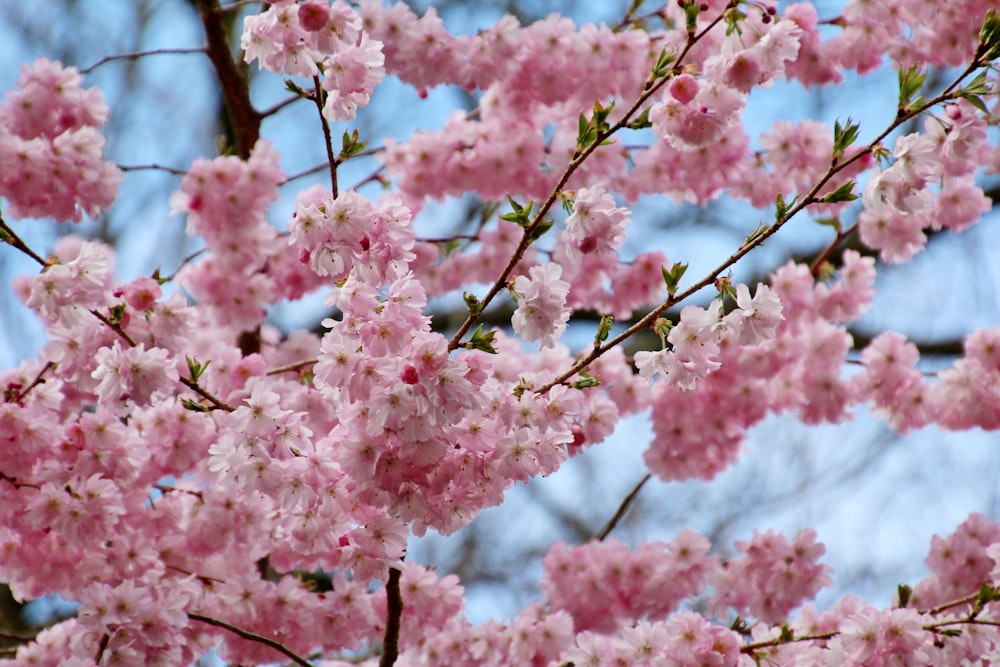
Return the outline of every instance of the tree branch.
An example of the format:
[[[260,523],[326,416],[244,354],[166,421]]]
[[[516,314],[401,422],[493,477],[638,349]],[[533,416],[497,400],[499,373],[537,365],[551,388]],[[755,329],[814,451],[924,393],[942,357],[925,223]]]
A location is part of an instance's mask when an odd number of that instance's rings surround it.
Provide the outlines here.
[[[594,538],[598,542],[604,541],[623,517],[643,487],[652,477],[651,473],[647,473],[637,484],[627,496],[622,501],[614,515]]]
[[[194,0],[205,29],[207,44],[206,51],[218,77],[222,92],[226,115],[231,124],[233,147],[237,155],[244,160],[248,158],[259,137],[261,123],[263,116],[255,110],[250,101],[249,85],[244,73],[233,59],[224,18],[224,11],[217,0]]]
[[[159,49],[123,54],[116,54],[103,57],[99,61],[88,67],[80,70],[80,74],[85,75],[90,73],[97,68],[109,62],[120,60],[132,60],[153,55],[203,53],[207,50],[203,47],[195,48],[183,48]]]
[[[403,606],[400,588],[401,571],[396,568],[390,568],[388,580],[386,584],[387,615],[383,646],[383,652],[379,662],[379,667],[392,667],[398,658],[399,652],[399,643],[400,624]]]
[[[218,619],[211,617],[191,612],[188,612],[187,615],[189,619],[198,621],[227,630],[246,640],[257,642],[268,646],[283,654],[296,664],[302,667],[313,667],[309,662],[279,642],[243,629]]]

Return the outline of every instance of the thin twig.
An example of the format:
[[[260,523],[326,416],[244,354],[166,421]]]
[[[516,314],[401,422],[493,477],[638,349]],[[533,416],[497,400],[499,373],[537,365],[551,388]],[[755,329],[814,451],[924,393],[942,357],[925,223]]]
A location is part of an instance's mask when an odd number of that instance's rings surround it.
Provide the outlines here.
[[[276,367],[267,371],[266,375],[270,376],[287,372],[298,371],[306,367],[316,364],[319,360],[316,358],[312,358]]]
[[[34,260],[44,268],[49,264],[46,261],[34,252],[7,224],[0,215],[0,230],[2,230],[0,241],[5,242],[10,245],[19,250]]]
[[[187,614],[188,618],[227,630],[246,640],[257,642],[268,646],[281,653],[298,665],[302,667],[314,667],[306,660],[281,643],[269,638],[243,629],[221,620],[200,614],[189,612]]]
[[[297,94],[261,111],[260,115],[265,118],[275,114],[285,107],[303,98]]]
[[[597,535],[593,538],[599,542],[604,541],[607,536],[611,533],[627,511],[643,487],[651,478],[651,473],[647,473],[636,485],[628,495],[623,499],[616,512]]]
[[[230,412],[236,411],[236,407],[219,399],[201,387],[197,382],[187,378],[181,377],[180,382],[199,395],[207,400],[212,404],[213,408]]]
[[[50,370],[55,367],[54,363],[49,361],[39,371],[31,383],[26,387],[13,396],[11,402],[19,403],[37,386],[45,381],[43,376]]]
[[[325,147],[330,171],[332,196],[335,199],[339,196],[337,174],[337,169],[339,162],[333,150],[331,134],[329,124],[326,118],[323,114],[323,89],[318,75],[313,77],[314,87],[314,92],[313,99],[318,111],[324,138]]]
[[[191,253],[182,259],[177,268],[169,276],[160,278],[161,282],[171,282],[183,267],[207,251],[207,247]]]
[[[131,347],[137,346],[136,342],[120,325],[113,322],[106,316],[95,309],[93,309],[89,312],[93,315],[109,328],[121,338]]]
[[[761,649],[775,647],[787,644],[806,641],[822,641],[834,638],[840,634],[839,630],[830,632],[809,635],[795,636],[788,638],[783,638],[779,637],[771,640],[757,642],[741,646],[740,653],[753,653]]]
[[[283,186],[296,180],[323,171],[328,168],[330,162],[324,162],[289,176],[279,183],[279,186]],[[384,150],[384,147],[380,146],[361,151],[352,155],[351,159],[362,157],[371,157]],[[370,180],[384,169],[384,165],[381,165],[371,176],[357,184],[351,189],[356,189],[360,184]]]
[[[162,171],[176,175],[183,176],[187,174],[187,171],[182,169],[152,163],[147,165],[117,165],[119,170],[125,172],[147,170],[155,170]]]
[[[157,55],[180,54],[205,53],[207,48],[203,46],[195,48],[183,48],[159,49],[122,54],[117,54],[106,56],[87,68],[80,70],[80,74],[87,75],[97,68],[109,62],[120,60],[132,60],[148,56]]]

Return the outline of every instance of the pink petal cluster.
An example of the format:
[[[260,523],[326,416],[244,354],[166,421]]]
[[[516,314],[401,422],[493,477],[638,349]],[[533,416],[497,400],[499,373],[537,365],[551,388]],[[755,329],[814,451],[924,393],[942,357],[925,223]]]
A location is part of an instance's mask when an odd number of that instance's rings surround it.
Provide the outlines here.
[[[0,195],[9,201],[9,213],[16,217],[51,217],[61,221],[80,221],[84,215],[92,217],[109,207],[117,196],[122,173],[115,165],[104,160],[104,138],[98,131],[107,119],[108,111],[99,90],[82,88],[82,77],[75,68],[68,68],[42,57],[31,66],[23,65],[16,91],[7,93],[5,104],[0,105]]]
[[[531,267],[528,276],[517,276],[510,291],[515,295],[518,306],[512,318],[512,325],[515,332],[527,341],[540,341],[541,348],[552,347],[565,330],[571,313],[565,304],[570,285],[561,279],[562,267],[551,262],[542,266]]]
[[[566,231],[560,240],[566,244],[565,254],[569,261],[578,261],[585,255],[614,253],[625,239],[625,229],[631,222],[628,217],[629,213],[627,209],[615,206],[614,199],[601,186],[590,189],[582,189],[576,193],[573,203],[573,211],[566,221]]]
[[[270,3],[265,11],[245,18],[242,39],[245,62],[259,61],[261,67],[272,71],[309,78],[322,75],[322,88],[327,93],[322,115],[333,121],[355,119],[358,108],[366,106],[375,87],[384,76],[382,43],[370,39],[357,12],[339,0],[331,5],[320,0],[297,4],[291,0]]]

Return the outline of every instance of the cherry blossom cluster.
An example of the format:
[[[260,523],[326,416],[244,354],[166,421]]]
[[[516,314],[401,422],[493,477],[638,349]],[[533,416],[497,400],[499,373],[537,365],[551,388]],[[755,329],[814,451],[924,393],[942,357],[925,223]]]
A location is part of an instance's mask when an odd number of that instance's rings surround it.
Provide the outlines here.
[[[976,157],[987,151],[986,122],[967,100],[960,100],[946,106],[943,117],[926,119],[923,134],[914,133],[898,138],[892,154],[895,160],[888,168],[871,178],[866,185],[863,199],[865,209],[859,219],[859,230],[866,245],[879,250],[883,260],[895,262],[907,261],[926,244],[925,228],[961,231],[980,218],[992,205],[972,177],[979,167]],[[931,189],[931,185],[939,186],[936,193]]]
[[[847,329],[875,299],[876,259],[839,247],[852,230],[885,261],[907,262],[926,243],[925,230],[965,230],[990,207],[975,177],[1000,161],[986,128],[997,122],[988,55],[1000,54],[1000,26],[985,1],[880,3],[852,0],[824,29],[812,5],[720,0],[668,2],[652,14],[611,26],[577,25],[557,15],[524,27],[509,16],[475,35],[452,36],[432,9],[420,18],[403,4],[277,0],[244,21],[244,60],[307,82],[288,87],[320,104],[323,122],[353,120],[387,72],[420,91],[450,83],[477,92],[479,109],[455,113],[442,128],[387,142],[377,157],[391,178],[380,199],[337,184],[337,168],[351,153],[329,157],[333,186],[301,189],[291,219],[273,225],[268,213],[286,182],[277,148],[265,138],[237,155],[195,160],[170,202],[203,247],[172,275],[117,279],[112,247],[66,235],[40,256],[0,217],[0,240],[40,264],[12,287],[47,329],[40,357],[0,373],[0,577],[21,600],[56,593],[80,603],[75,617],[45,630],[18,649],[17,664],[188,664],[210,649],[237,665],[321,655],[325,664],[474,665],[844,665],[968,664],[1000,659],[1000,526],[977,514],[931,545],[928,578],[901,592],[895,608],[881,611],[849,596],[822,613],[808,605],[831,580],[816,534],[759,532],[729,550],[692,531],[631,547],[612,538],[552,547],[541,563],[543,596],[508,621],[468,622],[461,582],[406,559],[410,537],[458,531],[518,483],[556,472],[566,460],[605,440],[625,416],[649,411],[654,437],[643,457],[651,473],[663,480],[711,479],[736,461],[750,429],[771,414],[793,413],[808,424],[844,421],[854,405],[867,403],[898,432],[924,427],[1000,429],[1000,327],[969,335],[962,358],[932,378],[920,371],[917,348],[898,333],[884,332],[864,348],[852,373],[844,371],[854,343]],[[0,191],[7,216],[79,220],[105,210],[115,198],[121,172],[103,158],[104,102],[76,70],[42,59],[28,68],[0,111]],[[899,68],[902,89],[927,65],[969,66],[968,74],[928,101],[901,92],[897,116],[872,145],[858,145],[852,125],[778,121],[753,142],[740,120],[749,94],[783,78],[818,87],[873,69],[887,55]],[[724,192],[774,212],[714,273],[688,285],[660,250],[627,251],[632,202],[651,192],[682,202],[707,202]],[[752,289],[723,274],[799,214],[832,215],[836,238],[812,266],[789,262]],[[457,239],[421,239],[425,202],[474,192],[489,205],[478,230]],[[269,306],[316,293],[331,312],[315,329],[283,332],[266,320]],[[446,329],[428,313],[434,298],[465,304],[464,322]],[[593,346],[570,350],[563,335],[598,315]],[[645,328],[659,334],[660,348],[626,355],[622,345]],[[859,179],[878,165],[863,187],[857,224],[845,227]],[[888,141],[891,131],[920,116],[924,129]],[[498,313],[505,325],[486,332],[482,316]],[[697,302],[695,294],[711,285],[719,295]]]
[[[296,76],[317,77],[322,73],[322,89],[327,93],[323,102],[323,116],[334,121],[355,119],[358,109],[367,105],[373,90],[384,74],[382,45],[362,29],[361,17],[342,0],[331,4],[322,0],[313,0],[299,4],[292,0],[270,2],[266,10],[245,19],[242,43],[245,61],[250,63],[257,59],[263,68]]]
[[[23,65],[17,89],[7,93],[5,103],[0,106],[0,195],[9,201],[9,213],[16,217],[50,217],[62,221],[80,221],[83,215],[94,216],[109,206],[117,196],[122,174],[115,165],[104,160],[105,139],[99,130],[108,117],[108,110],[98,89],[83,89],[80,72],[43,57],[35,61],[31,66]]]

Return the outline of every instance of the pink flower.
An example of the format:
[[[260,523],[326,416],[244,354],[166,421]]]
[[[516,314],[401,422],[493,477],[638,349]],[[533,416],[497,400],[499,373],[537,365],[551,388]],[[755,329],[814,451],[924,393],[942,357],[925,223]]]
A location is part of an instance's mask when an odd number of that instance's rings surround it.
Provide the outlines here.
[[[529,277],[519,276],[515,279],[511,290],[519,304],[511,320],[515,332],[527,341],[539,340],[542,347],[552,347],[565,330],[571,311],[565,306],[570,284],[560,279],[562,267],[551,262],[541,266],[534,266],[529,269]]]
[[[565,236],[567,257],[573,261],[579,261],[583,255],[594,253],[613,253],[625,239],[625,229],[631,222],[628,218],[629,210],[615,206],[614,199],[601,186],[589,189],[583,188],[577,192],[573,207],[573,212],[566,220],[567,232]]]
[[[754,345],[774,337],[777,327],[783,319],[781,302],[768,286],[758,283],[756,294],[751,299],[748,287],[742,283],[737,285],[736,301],[738,309],[731,312],[723,319],[733,328],[735,343],[742,345]]]
[[[123,349],[117,339],[111,347],[102,347],[96,354],[97,367],[91,376],[99,382],[95,390],[100,400],[111,404],[119,415],[126,414],[132,406],[146,406],[157,391],[173,391],[179,378],[175,365],[168,359],[169,353],[161,348],[152,348],[148,350],[141,344]]]

